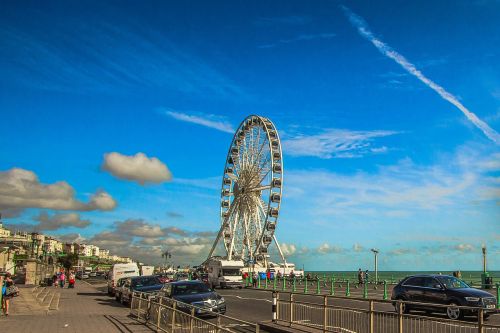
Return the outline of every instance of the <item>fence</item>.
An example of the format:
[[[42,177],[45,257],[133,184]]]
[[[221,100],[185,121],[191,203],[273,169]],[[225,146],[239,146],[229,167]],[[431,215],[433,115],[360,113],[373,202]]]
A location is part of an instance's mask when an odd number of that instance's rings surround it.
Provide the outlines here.
[[[205,309],[163,297],[157,297],[153,295],[145,293],[134,293],[130,304],[131,310],[131,315],[142,321],[145,325],[155,327],[157,331],[172,333],[219,333],[223,332],[236,333],[259,333],[259,325],[223,315],[217,314],[213,322],[199,318],[199,315],[207,315],[211,314]]]
[[[276,323],[284,324],[291,327],[306,327],[320,330],[324,332],[377,333],[500,333],[500,325],[490,325],[485,322],[484,309],[458,306],[454,306],[451,310],[474,311],[478,316],[473,320],[449,320],[442,317],[434,317],[413,315],[404,313],[405,306],[423,304],[421,303],[397,301],[396,305],[397,312],[385,310],[393,302],[382,300],[369,300],[358,298],[337,297],[326,295],[319,296],[290,293],[287,299],[280,298],[280,292],[273,292],[273,300],[276,304],[275,311],[273,318]],[[449,306],[432,304],[433,307],[441,307],[445,313]],[[340,300],[349,300],[348,307],[344,301],[343,305],[335,304]]]
[[[353,295],[368,299],[380,298],[388,301],[390,292],[394,285],[389,284],[385,280],[378,283],[353,283],[348,279],[324,276],[319,276],[313,279],[301,278],[278,277],[273,279],[262,279],[258,278],[254,280],[250,277],[245,280],[245,286],[266,290],[273,290],[277,291],[320,295],[325,294],[333,296],[344,296],[348,297]],[[496,307],[500,309],[500,284],[496,283],[495,288],[497,302]]]

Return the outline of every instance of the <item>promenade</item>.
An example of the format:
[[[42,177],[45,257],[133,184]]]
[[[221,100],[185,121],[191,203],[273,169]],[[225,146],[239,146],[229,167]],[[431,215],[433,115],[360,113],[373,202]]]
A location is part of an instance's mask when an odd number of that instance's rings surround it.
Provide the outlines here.
[[[58,309],[49,310],[38,304],[31,292],[31,288],[21,288],[22,295],[12,300],[10,313],[8,317],[0,316],[0,326],[2,332],[16,333],[49,332],[62,332],[66,333],[75,332],[102,332],[111,333],[152,332],[148,328],[129,317],[129,309],[121,305],[102,291],[102,287],[89,285],[88,283],[79,281],[75,289],[63,289],[51,287],[60,293]]]

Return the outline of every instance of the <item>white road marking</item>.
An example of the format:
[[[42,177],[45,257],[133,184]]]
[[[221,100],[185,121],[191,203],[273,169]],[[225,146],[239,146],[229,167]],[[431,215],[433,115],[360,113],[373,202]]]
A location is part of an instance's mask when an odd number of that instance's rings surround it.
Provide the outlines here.
[[[221,295],[224,297],[235,297],[239,299],[246,300],[250,300],[265,301],[271,303],[272,303],[272,301],[267,299],[254,298],[250,298],[244,297],[237,295]]]

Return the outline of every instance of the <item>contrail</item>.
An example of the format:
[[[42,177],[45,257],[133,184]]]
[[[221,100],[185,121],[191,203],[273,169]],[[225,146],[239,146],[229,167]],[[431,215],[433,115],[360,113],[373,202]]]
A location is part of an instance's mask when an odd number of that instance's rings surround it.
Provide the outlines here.
[[[348,8],[344,6],[340,6],[351,23],[358,31],[361,35],[367,39],[384,55],[392,59],[412,75],[416,77],[430,88],[440,95],[444,99],[452,104],[457,108],[477,127],[491,140],[498,145],[500,144],[500,134],[493,129],[486,123],[480,119],[459,102],[457,98],[442,87],[428,78],[402,55],[397,52],[388,45],[373,35],[364,19],[354,13]]]

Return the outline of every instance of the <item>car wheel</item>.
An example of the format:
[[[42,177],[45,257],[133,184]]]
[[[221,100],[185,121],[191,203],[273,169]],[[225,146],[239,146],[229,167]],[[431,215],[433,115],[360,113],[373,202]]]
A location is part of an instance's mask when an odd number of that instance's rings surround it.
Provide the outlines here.
[[[460,319],[463,317],[463,311],[459,308],[458,308],[456,303],[450,303],[446,310],[446,313],[449,319],[455,320]]]

